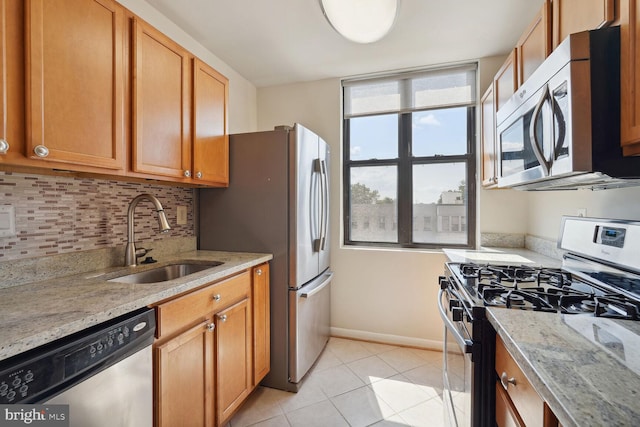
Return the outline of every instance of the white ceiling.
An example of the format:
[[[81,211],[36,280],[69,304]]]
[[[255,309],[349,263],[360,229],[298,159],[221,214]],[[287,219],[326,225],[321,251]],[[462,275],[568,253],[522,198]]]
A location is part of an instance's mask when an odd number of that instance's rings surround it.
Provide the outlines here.
[[[541,6],[542,0],[402,0],[396,24],[388,36],[373,44],[362,45],[347,41],[337,34],[326,21],[317,0],[147,0],[148,2],[239,73],[258,87],[269,86],[417,67],[475,59],[487,56],[504,55],[514,47],[519,37]]]

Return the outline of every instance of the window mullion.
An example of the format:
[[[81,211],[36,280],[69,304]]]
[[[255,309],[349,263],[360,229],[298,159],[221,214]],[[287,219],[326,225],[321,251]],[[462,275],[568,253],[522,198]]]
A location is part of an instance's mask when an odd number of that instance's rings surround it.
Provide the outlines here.
[[[411,152],[411,114],[399,114],[399,133],[398,137],[399,149],[398,176],[398,237],[399,243],[405,245],[411,243],[412,237],[412,179]]]

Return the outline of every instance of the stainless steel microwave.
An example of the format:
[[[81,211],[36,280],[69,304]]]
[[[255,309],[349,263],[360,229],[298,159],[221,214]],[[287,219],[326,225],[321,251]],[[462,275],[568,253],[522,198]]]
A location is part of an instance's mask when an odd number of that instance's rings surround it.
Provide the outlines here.
[[[619,26],[573,34],[567,37],[497,113],[498,167],[498,186],[528,190],[550,190],[589,187],[596,189],[640,185],[640,157],[623,157],[620,142],[620,45]]]

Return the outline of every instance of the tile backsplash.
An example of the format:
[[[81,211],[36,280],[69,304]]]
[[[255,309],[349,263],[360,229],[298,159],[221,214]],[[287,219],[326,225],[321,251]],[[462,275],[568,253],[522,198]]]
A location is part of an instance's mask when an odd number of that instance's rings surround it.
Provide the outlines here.
[[[12,205],[15,212],[15,237],[0,237],[0,262],[11,260],[45,256],[125,245],[127,240],[127,212],[130,201],[139,194],[150,193],[160,200],[172,229],[167,234],[159,232],[156,213],[151,202],[142,199],[135,211],[135,234],[138,247],[164,238],[185,237],[195,237],[194,212],[194,189],[145,183],[136,183],[86,178],[48,176],[0,172],[0,205]],[[188,209],[186,225],[178,225],[176,219],[177,206],[184,206]]]

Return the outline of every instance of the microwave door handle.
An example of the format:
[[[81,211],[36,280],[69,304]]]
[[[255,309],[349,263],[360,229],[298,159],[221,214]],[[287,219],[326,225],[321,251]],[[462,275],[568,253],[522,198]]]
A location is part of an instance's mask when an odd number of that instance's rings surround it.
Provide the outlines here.
[[[553,117],[552,124],[552,132],[554,144],[554,156],[553,160],[556,161],[561,154],[562,147],[563,147],[566,135],[566,124],[564,116],[560,107],[554,96],[551,96],[552,112]],[[558,124],[558,134],[556,139],[555,130],[555,125],[556,121]]]
[[[533,112],[532,118],[529,131],[530,133],[530,139],[532,143],[532,147],[535,156],[543,170],[545,176],[549,176],[551,167],[551,163],[545,158],[544,153],[536,132],[537,124],[542,116],[544,103],[546,103],[549,95],[548,85],[545,85],[542,96],[540,98]]]

